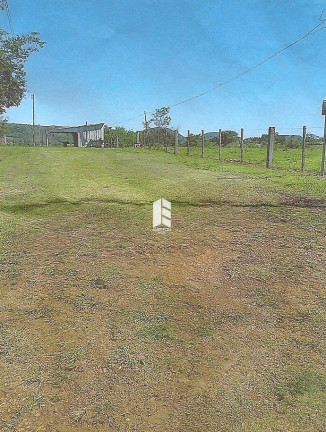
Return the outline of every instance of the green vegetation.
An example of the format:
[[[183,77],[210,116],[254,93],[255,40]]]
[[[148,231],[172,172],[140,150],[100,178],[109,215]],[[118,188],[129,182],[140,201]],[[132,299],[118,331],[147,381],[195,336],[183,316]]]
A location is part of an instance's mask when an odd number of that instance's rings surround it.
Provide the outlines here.
[[[11,36],[6,32],[0,28],[0,116],[4,113],[6,109],[15,106],[19,106],[26,92],[26,79],[25,64],[32,53],[37,51],[45,44],[38,37],[38,33],[33,32],[27,35],[19,36]],[[2,8],[0,2],[0,11]]]
[[[29,33],[31,34],[10,36],[7,32],[0,28],[0,135],[4,133],[5,129],[3,123],[7,122],[3,115],[7,109],[15,106],[19,106],[26,92],[26,79],[25,64],[31,54],[37,51],[44,46],[44,42],[40,40],[36,32]],[[0,13],[4,11],[8,6],[7,2],[0,0]]]
[[[127,130],[123,127],[116,127],[113,129],[106,128],[105,131],[105,142],[109,144],[110,147],[115,147],[117,138],[118,136],[119,142],[119,147],[133,147],[133,146],[136,142],[136,136],[135,132],[128,130]]]
[[[290,148],[279,146],[277,146],[274,151],[273,160],[273,167],[276,168],[288,170],[301,170],[301,148]],[[264,167],[266,164],[266,146],[252,146],[252,143],[245,143],[244,148],[244,165],[249,164]],[[308,172],[320,172],[322,145],[311,145],[306,147],[305,167]],[[221,159],[225,162],[240,162],[240,151],[239,146],[227,146],[221,148]],[[208,144],[205,148],[204,162],[200,164],[203,165],[207,166],[214,165],[218,157],[218,151],[216,145]],[[201,149],[199,145],[190,147],[190,155],[196,161],[189,160],[190,164],[199,162],[196,160],[200,155]],[[179,149],[179,153],[182,157],[186,155],[186,148],[182,145]],[[173,148],[170,148],[170,152],[172,152]],[[238,169],[243,170],[241,166]]]
[[[282,139],[285,137],[276,136],[276,140],[273,161],[274,168],[301,171],[301,140]],[[204,163],[197,160],[201,152],[201,134],[190,134],[190,156],[193,158],[188,161],[189,165],[198,163],[202,166],[211,167],[216,165],[214,161],[218,156],[217,144],[219,139],[216,132],[206,132],[205,145]],[[244,165],[252,165],[264,167],[266,163],[266,147],[267,143],[263,135],[261,138],[253,138],[244,140]],[[174,131],[164,126],[151,128],[148,131],[148,140],[152,148],[173,152],[174,138]],[[32,146],[32,125],[9,123],[5,125],[8,144]],[[136,133],[123,127],[105,128],[105,141],[111,147],[116,147],[117,136],[121,148],[133,147],[136,142]],[[233,131],[223,131],[222,140],[221,159],[225,162],[240,162],[240,151],[237,133]],[[305,171],[313,173],[320,173],[322,142],[308,135],[306,150]],[[73,147],[73,138],[68,134],[57,134],[49,135],[50,146],[62,146],[64,142]],[[46,133],[50,130],[56,129],[61,126],[44,126],[36,125],[36,144],[44,147],[46,140]],[[179,153],[182,157],[187,154],[186,138],[179,134]],[[139,139],[142,146],[145,142],[145,133],[141,130]],[[161,137],[159,146],[158,139],[159,132]]]
[[[203,431],[266,432],[274,431],[313,432],[326,430],[325,332],[326,323],[325,266],[326,252],[326,182],[317,176],[244,164],[219,162],[212,158],[177,156],[158,151],[139,149],[92,149],[1,146],[0,151],[0,308],[0,402],[1,408],[0,429],[5,431],[61,429],[68,432],[160,431],[193,432]],[[152,202],[161,197],[172,201],[172,230],[164,233],[152,231]]]
[[[7,137],[7,144],[10,145],[28,146],[32,146],[32,125],[28,124],[6,123],[2,133],[0,128],[0,138],[5,133]],[[59,126],[47,126],[35,125],[35,141],[37,145],[46,146],[46,134],[51,130],[55,130],[61,127]],[[49,134],[49,144],[52,146],[62,146],[64,142],[68,142],[71,145],[73,145],[73,138],[71,134]]]
[[[158,148],[160,145],[160,135],[163,133],[165,140],[165,145],[166,143],[167,133],[167,129],[171,121],[171,117],[168,115],[171,108],[167,107],[161,107],[163,108],[156,109],[152,115],[152,116],[148,123],[149,125],[153,123],[155,127],[157,132],[157,136],[155,138]],[[145,122],[143,122],[144,129],[147,130],[147,126]]]

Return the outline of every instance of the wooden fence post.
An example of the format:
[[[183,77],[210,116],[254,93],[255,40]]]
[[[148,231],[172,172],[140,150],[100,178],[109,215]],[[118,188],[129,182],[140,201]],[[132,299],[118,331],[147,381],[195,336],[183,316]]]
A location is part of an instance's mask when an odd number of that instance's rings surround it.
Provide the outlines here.
[[[240,143],[240,162],[243,163],[243,147],[244,133],[244,129],[242,128],[241,127]]]
[[[168,134],[167,129],[165,129],[165,133],[164,142],[165,152],[168,152],[168,138],[167,140]]]
[[[222,131],[223,130],[219,129],[219,134],[218,149],[218,160],[221,161],[221,152],[222,136]]]
[[[201,135],[201,157],[205,156],[204,155],[204,151],[205,139],[204,130],[202,130]]]
[[[271,168],[272,167],[273,159],[273,154],[275,138],[275,127],[269,127],[268,134],[267,153],[266,166],[267,168]]]
[[[190,152],[190,130],[188,130],[187,139],[187,156],[189,156]]]
[[[326,147],[326,116],[325,114],[324,129],[323,145],[322,154],[321,171],[321,176],[323,177],[325,174],[325,165]]]
[[[305,166],[305,157],[306,139],[306,126],[303,126],[303,130],[302,145],[302,155],[301,168],[301,172],[304,172]]]
[[[178,130],[175,130],[174,133],[174,154],[177,155],[178,153]]]
[[[141,132],[137,131],[136,136],[136,143],[139,148],[140,145],[140,133]]]

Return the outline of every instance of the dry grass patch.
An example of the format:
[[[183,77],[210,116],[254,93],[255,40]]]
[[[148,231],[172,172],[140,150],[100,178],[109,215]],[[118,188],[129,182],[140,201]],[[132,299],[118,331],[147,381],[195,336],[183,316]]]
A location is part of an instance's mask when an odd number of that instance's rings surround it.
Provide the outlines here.
[[[217,179],[214,173],[192,169],[178,164],[168,155],[117,152],[105,153],[79,152],[53,153],[43,150],[56,164],[48,166],[57,182],[57,188],[43,195],[44,174],[31,179],[36,185],[32,199],[43,204],[30,206],[11,190],[10,201],[3,204],[2,211],[14,215],[17,225],[13,232],[11,227],[3,238],[6,248],[0,259],[0,382],[1,428],[6,431],[158,431],[207,431],[264,432],[276,430],[316,432],[325,429],[325,334],[326,298],[324,294],[325,216],[320,209],[299,209],[288,202],[280,207],[278,191],[266,192],[267,178],[243,182]],[[173,230],[157,235],[151,228],[151,202],[158,196],[170,197],[173,201]],[[66,188],[58,175],[75,164],[72,180],[65,175]]]

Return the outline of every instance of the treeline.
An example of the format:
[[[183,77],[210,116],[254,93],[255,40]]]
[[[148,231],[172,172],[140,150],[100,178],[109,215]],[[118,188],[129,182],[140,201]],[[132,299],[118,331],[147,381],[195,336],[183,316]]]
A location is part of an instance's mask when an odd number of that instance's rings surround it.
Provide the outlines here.
[[[32,146],[32,136],[33,130],[32,125],[28,124],[12,123],[1,123],[0,133],[0,137],[2,137],[2,143],[4,140],[4,135],[6,135],[6,143],[9,145],[13,145]],[[36,145],[46,145],[46,135],[49,130],[59,129],[59,126],[49,126],[35,125],[35,139]],[[49,139],[50,145],[55,146],[62,146],[64,143],[73,144],[73,138],[71,134],[63,134],[57,133],[55,134],[49,134]]]
[[[128,130],[123,127],[117,127],[115,128],[105,128],[105,143],[107,143],[109,147],[133,147],[137,142],[137,138],[140,146],[145,147],[157,147],[161,145],[166,146],[164,145],[172,146],[174,142],[174,130],[170,129],[149,128],[146,130],[141,130],[137,132],[132,130]],[[179,141],[185,141],[185,137],[179,134]]]
[[[166,127],[149,127],[147,124],[147,130],[143,129],[138,132],[121,127],[117,127],[113,128],[105,127],[105,134],[104,139],[106,147],[132,147],[136,144],[138,139],[140,146],[150,148],[173,147],[175,129]],[[0,123],[0,143],[4,143],[3,135],[6,135],[6,143],[9,145],[21,145],[32,146],[32,126],[28,124],[8,123]],[[302,144],[302,137],[299,135],[283,135],[276,133],[275,138],[275,144],[276,148],[299,148]],[[227,147],[239,146],[240,137],[236,131],[229,130],[221,131],[221,143],[222,147]],[[59,129],[61,126],[49,126],[35,125],[35,140],[37,146],[46,145],[46,135],[50,130]],[[49,144],[52,146],[73,145],[73,138],[72,134],[49,134]],[[267,134],[264,134],[259,137],[251,137],[244,139],[244,144],[248,147],[259,147],[266,146],[267,142]],[[206,148],[214,147],[218,144],[220,139],[218,130],[204,133]],[[202,140],[201,133],[197,134],[190,133],[189,138],[190,147],[200,147]],[[322,139],[313,134],[308,133],[306,137],[306,145],[314,145],[322,143]],[[179,145],[181,147],[187,145],[187,136],[178,133]]]
[[[173,146],[175,138],[174,139],[175,130],[170,128],[148,127],[146,129],[136,132],[132,130],[128,130],[123,127],[109,128],[105,128],[105,142],[109,144],[109,147],[129,147],[134,146],[137,142],[137,134],[138,136],[139,144],[144,147],[155,148],[162,146]],[[237,132],[231,131],[223,131],[221,135],[222,137],[222,146],[230,145],[238,140],[238,136]],[[205,132],[205,141],[208,147],[214,147],[219,139],[219,132]],[[202,138],[201,134],[196,134],[190,133],[189,138],[190,146],[200,146]],[[187,138],[178,132],[179,145],[187,145]]]
[[[169,128],[148,128],[149,129],[139,131],[139,144],[144,147],[154,148],[165,147],[172,147],[174,144],[174,130]],[[128,130],[123,127],[117,127],[116,129],[105,129],[105,142],[111,147],[127,147],[133,147],[137,142],[137,132],[132,130]],[[281,148],[299,148],[302,144],[302,137],[299,135],[282,135],[276,132],[275,139],[275,146]],[[229,130],[221,131],[221,147],[227,147],[239,146],[240,137],[236,131]],[[267,145],[267,134],[264,134],[259,137],[249,137],[244,139],[244,144],[248,147],[262,147]],[[207,132],[204,134],[205,140],[205,147],[209,148],[218,145],[220,139],[218,130],[215,132]],[[190,133],[189,138],[189,143],[191,147],[200,147],[202,142],[202,137],[201,133],[197,134]],[[306,145],[315,145],[322,144],[322,138],[310,133],[306,134]],[[179,133],[179,146],[187,146],[187,138]]]

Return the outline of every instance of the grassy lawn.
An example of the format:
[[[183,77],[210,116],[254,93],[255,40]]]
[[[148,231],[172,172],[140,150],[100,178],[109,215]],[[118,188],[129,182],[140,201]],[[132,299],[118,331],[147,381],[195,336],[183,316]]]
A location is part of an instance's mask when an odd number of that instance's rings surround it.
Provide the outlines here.
[[[273,166],[279,169],[294,170],[301,171],[301,166],[302,150],[299,148],[287,149],[286,147],[276,146],[273,156]],[[322,145],[306,146],[305,157],[305,169],[309,172],[320,172]],[[255,147],[248,147],[244,144],[244,151],[243,155],[245,164],[251,164],[266,166],[266,145],[259,148]],[[234,146],[230,147],[221,147],[221,159],[225,161],[240,161],[240,149]],[[218,152],[217,148],[210,148],[205,148],[205,158],[212,159],[218,159]],[[190,148],[190,155],[197,157],[201,155],[201,148],[198,146]],[[179,150],[180,155],[186,155],[187,151],[183,145]]]
[[[313,432],[326,430],[326,307],[325,276],[326,242],[326,181],[314,175],[280,170],[266,170],[261,167],[218,162],[210,158],[185,157],[147,150],[0,147],[0,431],[46,431],[223,432],[268,432],[272,431]],[[152,201],[162,197],[172,201],[172,231],[163,233],[152,231]]]

